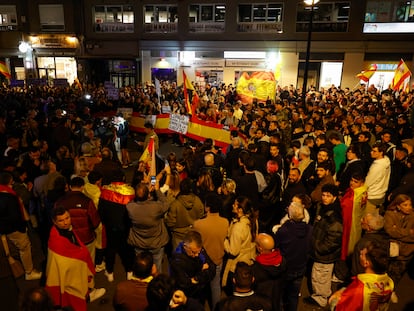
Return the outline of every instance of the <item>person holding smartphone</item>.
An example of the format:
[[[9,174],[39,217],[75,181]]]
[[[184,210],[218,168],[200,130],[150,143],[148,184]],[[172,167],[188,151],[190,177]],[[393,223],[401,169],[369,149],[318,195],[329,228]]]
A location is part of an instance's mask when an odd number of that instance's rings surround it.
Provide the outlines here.
[[[136,254],[146,251],[150,251],[153,255],[155,265],[160,273],[162,270],[162,262],[164,255],[164,248],[169,240],[168,232],[163,220],[169,206],[166,196],[160,191],[159,176],[151,176],[151,180],[150,184],[142,182],[137,185],[135,190],[136,196],[135,200],[126,205],[127,212],[132,224],[128,237],[128,244],[132,245],[135,249]],[[151,194],[155,192],[154,196]]]

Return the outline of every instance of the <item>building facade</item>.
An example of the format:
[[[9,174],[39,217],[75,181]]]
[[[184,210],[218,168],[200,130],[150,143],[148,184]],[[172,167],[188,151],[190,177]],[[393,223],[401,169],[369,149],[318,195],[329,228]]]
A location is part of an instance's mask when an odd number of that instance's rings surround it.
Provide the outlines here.
[[[414,62],[414,1],[384,0],[315,1],[309,6],[300,1],[283,0],[279,1],[259,0],[220,1],[108,0],[0,0],[0,57],[10,69],[13,83],[20,84],[24,80],[39,83],[72,83],[77,76],[82,82],[97,83],[110,81],[117,87],[152,81],[156,78],[164,80],[176,80],[181,84],[183,69],[191,80],[204,84],[235,83],[242,72],[273,71],[280,86],[291,85],[302,86],[310,27],[311,33],[308,86],[324,87],[332,85],[354,88],[360,82],[354,75],[376,63],[378,70],[369,82],[385,89],[391,80],[398,62],[403,58],[411,70]]]

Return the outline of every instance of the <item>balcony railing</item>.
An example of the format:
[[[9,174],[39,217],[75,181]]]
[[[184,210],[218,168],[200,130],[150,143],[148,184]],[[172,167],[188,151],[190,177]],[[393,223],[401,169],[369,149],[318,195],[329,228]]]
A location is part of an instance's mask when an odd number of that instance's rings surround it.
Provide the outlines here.
[[[146,33],[172,33],[177,32],[177,23],[146,23],[144,28]]]
[[[102,23],[96,23],[95,26],[95,32],[114,33],[122,32],[123,33],[133,33],[134,31],[134,24],[132,23],[125,23],[106,22]]]
[[[238,32],[260,33],[282,33],[283,31],[283,23],[281,22],[261,22],[263,23],[257,22],[240,22],[242,23],[238,23]]]
[[[213,32],[224,32],[225,28],[225,23],[223,22],[214,22],[204,23],[190,22],[189,25],[189,31],[192,32],[202,33]]]

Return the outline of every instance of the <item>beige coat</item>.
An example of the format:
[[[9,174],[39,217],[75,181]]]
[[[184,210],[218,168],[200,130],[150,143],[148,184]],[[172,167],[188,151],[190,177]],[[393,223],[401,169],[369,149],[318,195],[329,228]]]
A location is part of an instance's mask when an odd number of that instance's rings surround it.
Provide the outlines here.
[[[229,254],[229,258],[225,267],[222,282],[223,286],[227,285],[226,284],[228,275],[230,271],[234,273],[237,262],[245,262],[252,265],[254,259],[256,256],[256,251],[255,244],[252,240],[250,225],[250,221],[247,216],[243,216],[239,219],[234,219],[230,225],[228,232],[227,238],[224,242],[224,249]]]

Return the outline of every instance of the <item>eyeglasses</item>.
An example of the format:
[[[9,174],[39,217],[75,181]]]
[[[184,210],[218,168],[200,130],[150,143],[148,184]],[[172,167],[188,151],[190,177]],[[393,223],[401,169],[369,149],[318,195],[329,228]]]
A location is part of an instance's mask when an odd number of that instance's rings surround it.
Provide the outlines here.
[[[184,244],[184,246],[189,254],[190,254],[194,256],[198,256],[201,252],[201,248],[197,250],[192,250],[189,245]]]

